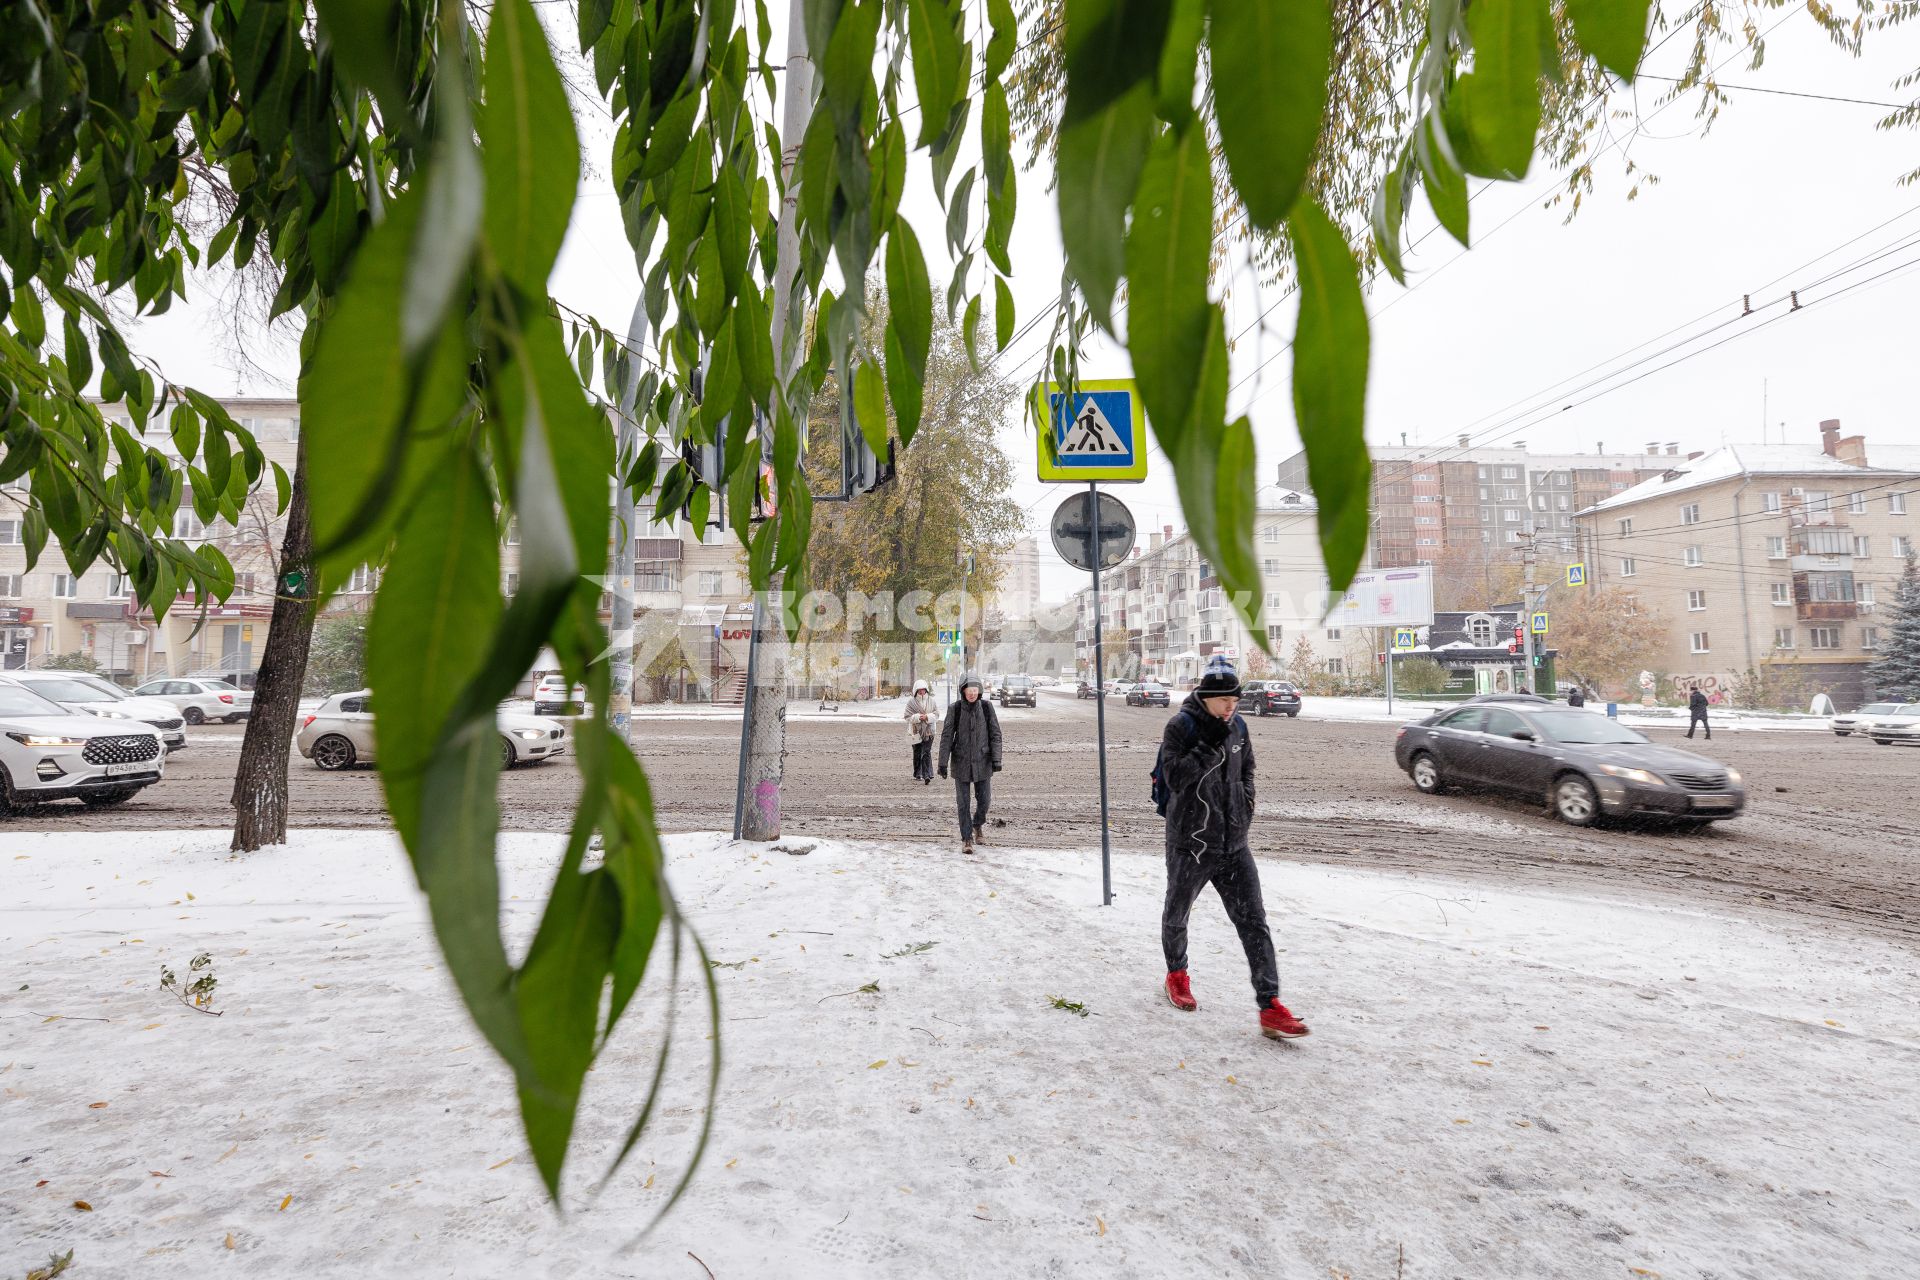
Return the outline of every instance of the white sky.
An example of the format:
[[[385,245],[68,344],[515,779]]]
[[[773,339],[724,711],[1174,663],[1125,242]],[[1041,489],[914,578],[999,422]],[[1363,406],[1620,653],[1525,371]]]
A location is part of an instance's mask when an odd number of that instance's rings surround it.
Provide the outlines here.
[[[1920,187],[1898,188],[1895,178],[1920,164],[1920,132],[1875,132],[1882,110],[1867,106],[1738,91],[1709,136],[1696,137],[1689,101],[1651,118],[1631,153],[1663,179],[1629,204],[1617,151],[1599,164],[1601,189],[1570,224],[1540,203],[1559,178],[1539,170],[1528,184],[1494,186],[1472,202],[1476,247],[1466,256],[1442,231],[1409,258],[1411,290],[1386,281],[1375,292],[1368,437],[1378,443],[1448,446],[1461,431],[1492,444],[1524,439],[1535,452],[1634,448],[1652,439],[1681,441],[1682,452],[1761,437],[1817,444],[1819,419],[1836,417],[1868,441],[1920,442],[1920,336],[1914,272],[1900,270],[1834,300],[1781,318],[1785,305],[1727,325],[1698,345],[1733,338],[1716,349],[1650,374],[1692,346],[1648,362],[1633,385],[1558,413],[1559,406],[1588,396],[1554,384],[1685,324],[1652,350],[1739,315],[1743,292],[1758,306],[1801,287],[1804,302],[1920,258]],[[606,118],[587,106],[582,121],[590,168],[552,284],[555,297],[623,331],[639,284],[607,180]],[[1833,49],[1805,13],[1794,12],[1771,38],[1762,72],[1726,66],[1721,83],[1894,102],[1893,79],[1920,62],[1913,38],[1899,30],[1877,33],[1858,62]],[[1234,350],[1230,414],[1251,413],[1259,448],[1261,485],[1273,483],[1275,463],[1299,448],[1289,396],[1291,299]],[[178,306],[173,315],[141,325],[133,340],[176,378],[216,393],[278,394],[291,389],[296,360],[290,342],[269,363],[284,381],[238,387],[226,356],[208,341],[205,310]],[[1012,283],[1022,324],[1057,296],[1062,249],[1045,173],[1022,172]],[[1034,436],[1026,423],[1010,419],[998,436],[1023,478],[1013,490],[1042,546],[1043,592],[1062,597],[1082,582],[1047,546],[1046,518],[1069,489],[1033,481]],[[1166,461],[1155,455],[1150,481],[1121,492],[1142,530],[1181,523]],[[920,154],[905,210],[921,234],[937,284],[943,277],[941,220]],[[1228,309],[1228,334],[1237,333],[1279,296],[1242,278]],[[1011,376],[1034,378],[1049,325],[1043,323],[1002,357]],[[1086,377],[1127,377],[1125,349],[1096,340],[1082,365]],[[1657,53],[1648,72],[1679,73],[1684,36]],[[1890,249],[1888,256],[1823,286],[1813,283],[1840,265]],[[1662,86],[1643,80],[1648,115]],[[1841,244],[1891,219],[1890,225],[1841,250]],[[1546,410],[1514,419],[1513,402]],[[1423,211],[1414,220],[1415,237],[1431,226]]]

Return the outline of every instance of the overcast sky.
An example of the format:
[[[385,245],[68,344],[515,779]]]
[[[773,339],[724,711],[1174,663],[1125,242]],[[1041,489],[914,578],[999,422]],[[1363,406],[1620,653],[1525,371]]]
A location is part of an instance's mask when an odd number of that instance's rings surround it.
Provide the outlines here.
[[[1525,440],[1534,451],[1620,449],[1674,439],[1684,451],[1768,438],[1818,445],[1817,421],[1831,417],[1875,441],[1920,442],[1920,187],[1897,187],[1897,176],[1920,165],[1920,132],[1876,132],[1877,107],[1737,90],[1709,136],[1699,138],[1690,100],[1655,114],[1660,85],[1642,80],[1644,131],[1630,146],[1635,159],[1663,179],[1628,203],[1619,150],[1600,161],[1600,188],[1571,223],[1541,203],[1560,178],[1538,168],[1531,182],[1493,186],[1472,201],[1475,248],[1467,255],[1444,233],[1432,234],[1408,260],[1411,289],[1385,281],[1375,291],[1368,439],[1446,448],[1464,431],[1489,444]],[[592,105],[580,110],[590,173],[551,287],[556,298],[623,331],[639,282],[606,178],[607,119]],[[1783,10],[1762,72],[1725,67],[1721,84],[1886,101],[1900,99],[1891,81],[1920,61],[1911,31],[1878,32],[1858,62],[1833,49],[1804,12]],[[1259,447],[1260,484],[1273,484],[1276,463],[1299,448],[1289,396],[1291,299],[1234,350],[1230,414],[1250,413]],[[205,303],[141,325],[135,341],[177,378],[217,392],[288,393],[295,365],[291,343],[267,356],[279,382],[238,381],[225,354],[208,342]],[[1022,323],[1057,296],[1062,249],[1045,174],[1022,172],[1013,287]],[[1014,492],[1043,548],[1043,589],[1062,597],[1082,582],[1049,548],[1046,520],[1068,489],[1034,482],[1034,433],[1015,413],[998,434],[1022,478]],[[1142,529],[1181,523],[1166,461],[1154,456],[1150,481],[1120,491]],[[1631,385],[1585,401],[1614,382],[1576,391],[1585,369],[1620,355],[1635,360],[1726,321],[1712,335],[1641,364]],[[905,206],[941,278],[939,218],[920,163]],[[1228,334],[1238,333],[1279,296],[1241,277],[1228,311]],[[1034,378],[1047,328],[1044,323],[1002,357],[1010,377]],[[1086,377],[1128,377],[1125,349],[1097,340],[1082,366]],[[1739,320],[1743,293],[1759,308],[1796,287],[1807,305],[1792,314],[1785,303]],[[1684,36],[1657,53],[1647,72],[1678,74]],[[1823,284],[1820,279],[1867,256],[1877,260]],[[1659,366],[1714,343],[1723,344],[1663,369]],[[1431,227],[1422,207],[1412,234]]]

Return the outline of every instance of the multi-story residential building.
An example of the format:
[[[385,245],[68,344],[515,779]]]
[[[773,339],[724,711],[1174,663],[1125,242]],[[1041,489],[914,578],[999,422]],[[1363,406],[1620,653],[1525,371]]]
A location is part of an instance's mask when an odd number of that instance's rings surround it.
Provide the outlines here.
[[[1645,452],[1607,452],[1603,443],[1592,453],[1530,453],[1524,441],[1508,446],[1474,446],[1470,436],[1461,435],[1454,446],[1373,446],[1371,563],[1384,569],[1439,562],[1449,553],[1505,558],[1531,524],[1542,546],[1574,545],[1574,514],[1663,471],[1678,454],[1678,443],[1648,443]],[[1305,492],[1309,486],[1305,451],[1280,463],[1277,480],[1282,488]]]
[[[1208,659],[1219,653],[1243,663],[1259,646],[1188,534],[1167,526],[1149,533],[1147,546],[1101,576],[1102,628],[1110,656],[1124,644],[1127,671],[1109,673],[1122,678],[1155,678],[1180,685],[1196,677]],[[1310,495],[1277,488],[1259,492],[1253,544],[1261,569],[1260,625],[1280,665],[1288,662],[1301,638],[1308,641],[1318,665],[1341,662],[1346,646],[1339,629],[1324,626],[1330,593],[1319,544],[1316,505]],[[1084,676],[1092,672],[1093,640],[1091,590],[1076,595],[1075,658]]]
[[[1920,542],[1920,446],[1876,446],[1870,456],[1864,436],[1841,437],[1838,420],[1821,423],[1822,445],[1738,445],[1676,460],[1666,471],[1580,513],[1582,552],[1590,582],[1623,589],[1666,614],[1673,625],[1662,665],[1673,693],[1699,686],[1712,692],[1746,671],[1794,678],[1807,695],[1825,691],[1843,706],[1858,705],[1864,694],[1862,677],[1884,634],[1877,611],[1890,603],[1907,554]]]
[[[179,601],[161,622],[133,601],[130,584],[103,561],[74,576],[53,542],[28,572],[20,529],[28,482],[23,478],[0,489],[0,660],[8,668],[38,666],[59,655],[79,652],[122,681],[137,682],[163,675],[206,675],[248,682],[262,655],[279,574],[278,555],[285,531],[270,483],[251,498],[237,527],[220,520],[205,526],[187,509],[176,515],[175,535],[214,543],[236,567],[236,587],[228,601],[201,611],[188,600]],[[734,700],[743,692],[752,599],[737,537],[717,525],[697,534],[684,518],[655,523],[652,510],[641,510],[634,532],[636,553],[635,610],[641,616],[666,614],[677,627],[687,670],[675,685],[692,698]],[[299,405],[290,398],[232,397],[221,402],[235,420],[254,433],[266,458],[293,473],[299,445]],[[329,603],[329,612],[369,609],[379,572],[368,567],[354,572]],[[518,531],[510,520],[502,541],[502,589],[511,596],[519,583]],[[144,438],[154,448],[174,453],[165,431],[150,430]],[[106,419],[131,427],[124,405],[102,406]],[[602,597],[602,616],[611,613],[611,594]]]

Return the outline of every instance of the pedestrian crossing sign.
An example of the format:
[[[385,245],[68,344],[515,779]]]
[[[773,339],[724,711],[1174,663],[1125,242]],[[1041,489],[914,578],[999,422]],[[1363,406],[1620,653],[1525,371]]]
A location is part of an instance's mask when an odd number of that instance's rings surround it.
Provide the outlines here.
[[[1079,383],[1071,399],[1052,382],[1035,387],[1031,400],[1038,445],[1037,476],[1042,482],[1143,482],[1148,474],[1144,411],[1133,380],[1090,380]]]
[[[1567,586],[1581,586],[1585,584],[1586,578],[1586,565],[1582,562],[1567,565]]]
[[[1397,650],[1406,651],[1415,648],[1415,630],[1411,628],[1400,628],[1395,630],[1393,647]]]
[[[1536,635],[1543,635],[1549,632],[1549,614],[1545,612],[1534,612],[1531,616],[1531,632]]]

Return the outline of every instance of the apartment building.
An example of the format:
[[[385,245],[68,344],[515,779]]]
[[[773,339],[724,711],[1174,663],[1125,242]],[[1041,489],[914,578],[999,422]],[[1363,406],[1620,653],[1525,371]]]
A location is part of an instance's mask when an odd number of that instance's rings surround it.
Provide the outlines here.
[[[1454,446],[1377,446],[1372,449],[1372,564],[1387,569],[1439,562],[1447,553],[1505,558],[1517,545],[1530,520],[1542,546],[1574,546],[1575,514],[1664,471],[1679,452],[1678,442],[1649,443],[1643,452],[1608,452],[1602,442],[1593,453],[1532,453],[1523,440],[1510,446],[1474,446],[1469,435],[1460,435]],[[1307,459],[1304,450],[1279,464],[1278,483],[1284,489],[1308,491]]]
[[[1149,534],[1146,548],[1136,547],[1130,559],[1101,575],[1102,628],[1110,656],[1124,643],[1126,672],[1109,672],[1122,678],[1153,678],[1178,685],[1193,680],[1215,654],[1243,662],[1260,644],[1227,599],[1214,572],[1187,534],[1166,526]],[[1260,627],[1281,664],[1288,662],[1299,640],[1306,638],[1319,665],[1338,671],[1347,647],[1339,629],[1323,625],[1330,592],[1318,541],[1317,506],[1310,494],[1272,487],[1257,494],[1254,547],[1261,571]],[[1093,619],[1090,589],[1076,595],[1075,658],[1084,677],[1093,667]]]
[[[131,683],[166,675],[209,676],[247,682],[262,657],[279,573],[278,556],[285,528],[271,483],[251,497],[237,526],[220,519],[205,525],[188,509],[177,513],[174,534],[217,545],[236,568],[236,587],[228,601],[202,612],[183,600],[160,622],[132,600],[131,584],[102,560],[80,575],[71,573],[56,544],[49,545],[29,573],[21,540],[21,517],[29,488],[24,478],[0,488],[0,661],[6,668],[36,667],[59,655],[80,652],[112,676]],[[751,594],[737,538],[718,525],[696,533],[683,518],[655,521],[652,510],[642,509],[636,524],[635,614],[664,616],[677,626],[688,669],[676,686],[692,698],[736,699],[743,689],[751,618]],[[254,434],[265,456],[292,474],[299,446],[299,405],[292,398],[232,397],[220,401],[232,417]],[[371,605],[379,571],[369,568],[353,573],[329,603],[329,612],[366,611]],[[510,520],[502,544],[502,589],[511,596],[519,583],[519,537]],[[143,440],[170,456],[174,452],[166,431],[150,428]],[[107,420],[133,429],[124,405],[101,406]],[[611,593],[602,598],[602,617],[611,615]]]
[[[1592,583],[1629,590],[1638,600],[1665,613],[1672,624],[1662,665],[1672,693],[1696,688],[1723,690],[1744,671],[1794,678],[1807,697],[1825,691],[1841,706],[1857,706],[1864,696],[1863,669],[1876,655],[1882,633],[1877,611],[1891,602],[1906,556],[1920,541],[1920,446],[1877,446],[1869,452],[1864,435],[1842,436],[1839,421],[1821,423],[1819,445],[1737,445],[1681,459],[1659,474],[1580,513],[1582,551]]]

